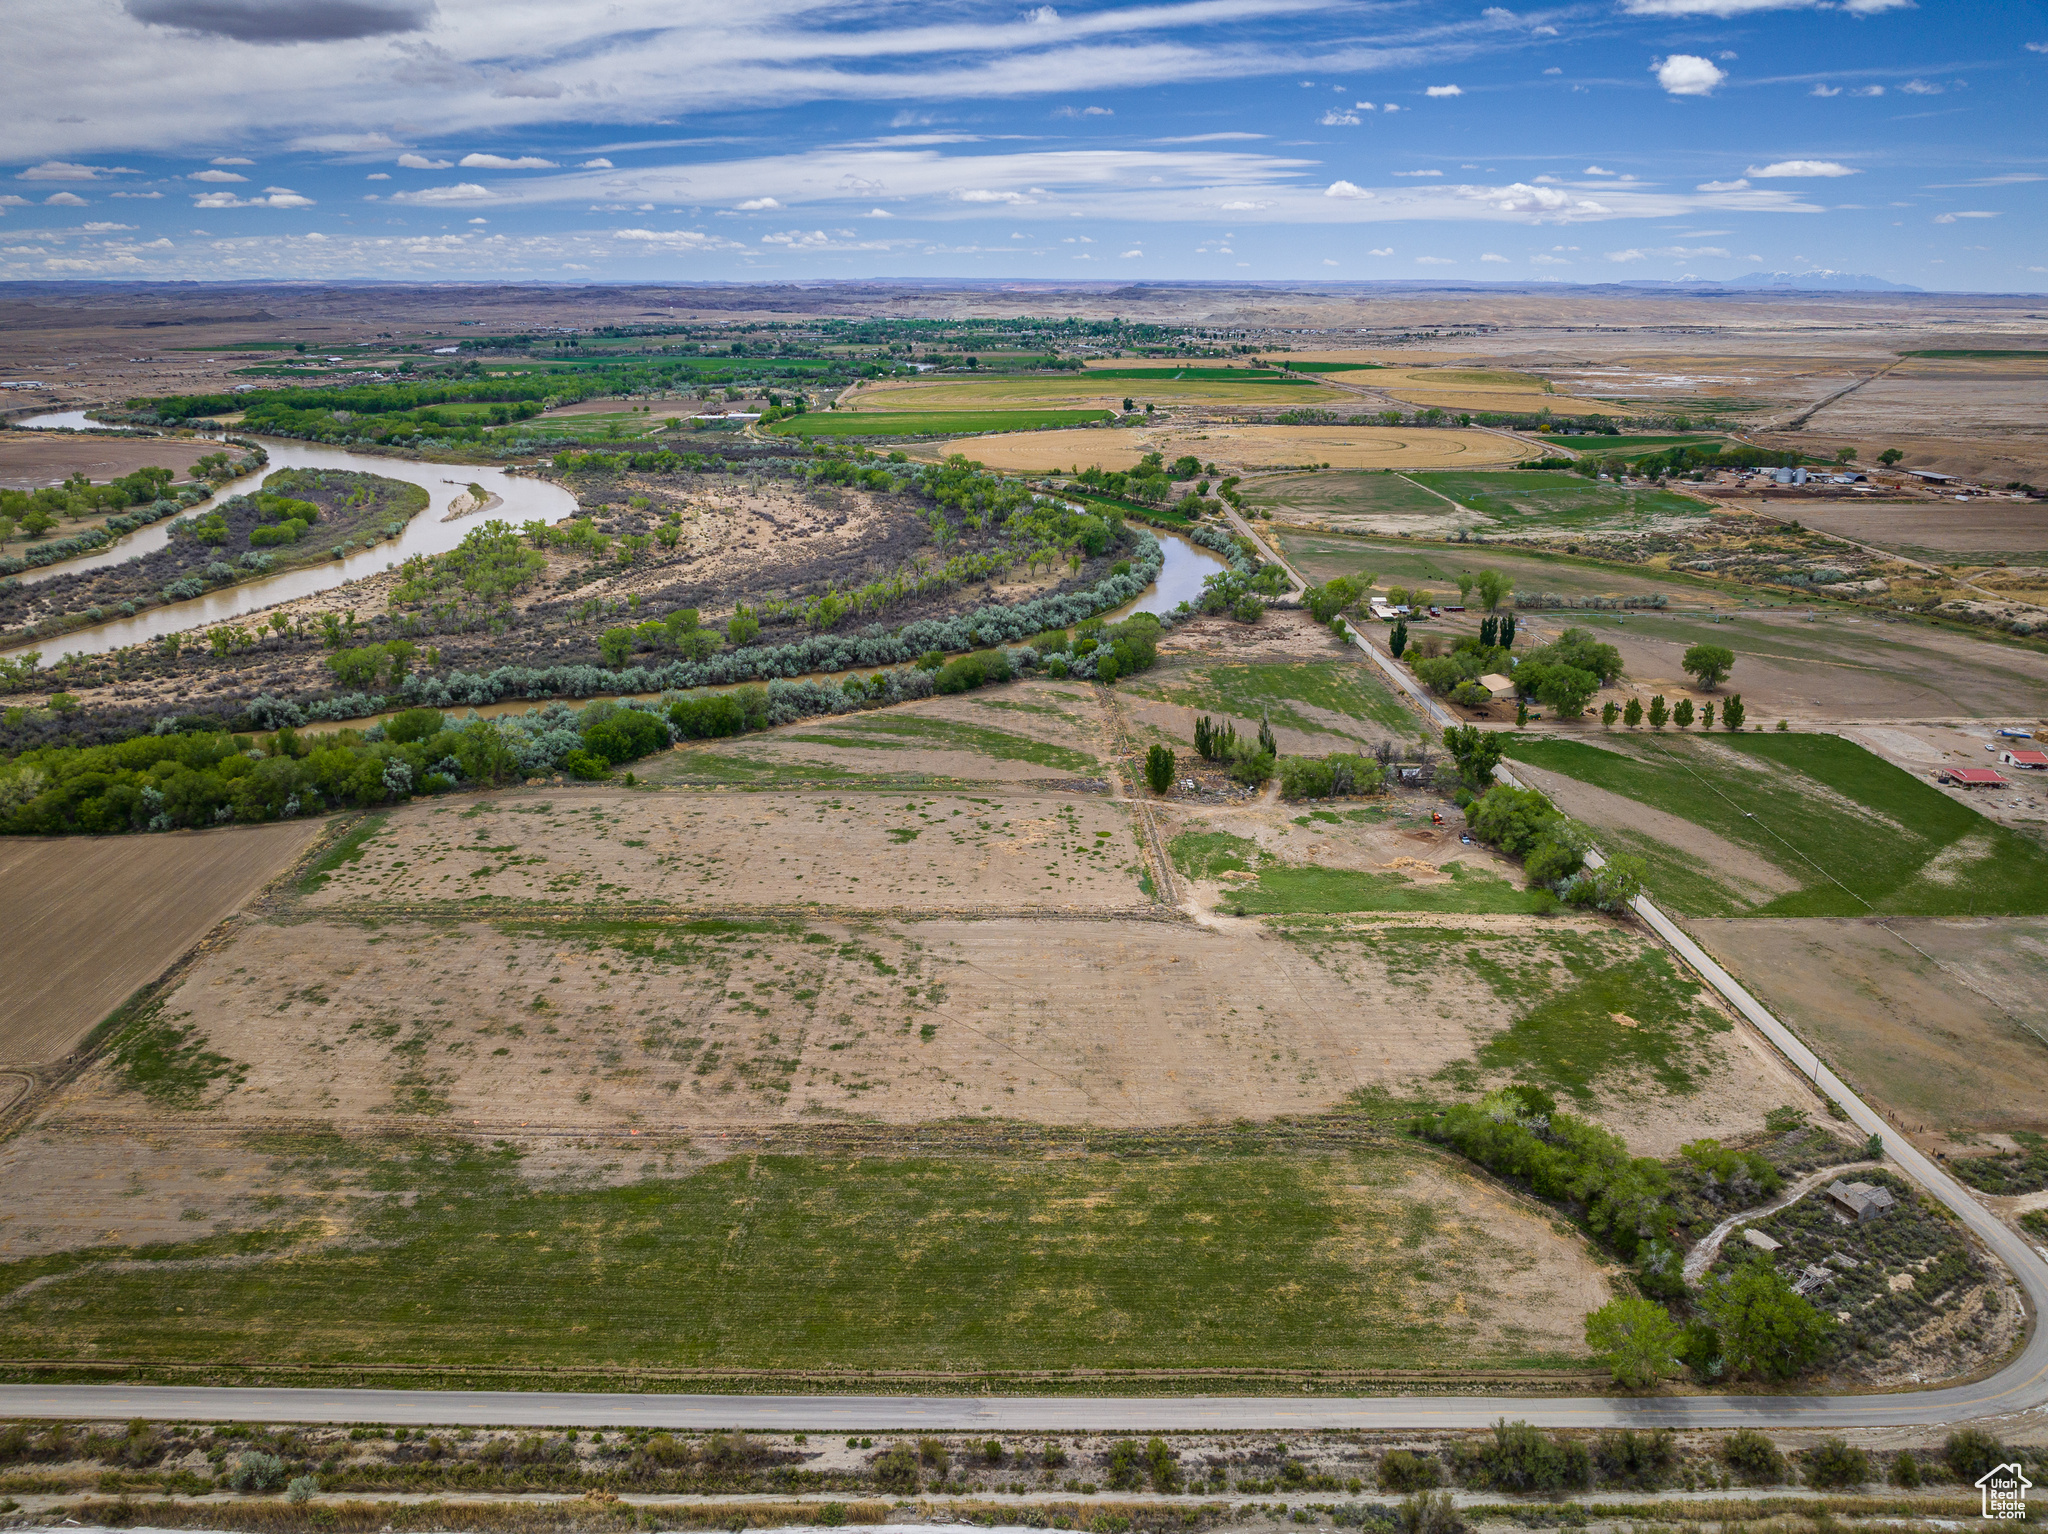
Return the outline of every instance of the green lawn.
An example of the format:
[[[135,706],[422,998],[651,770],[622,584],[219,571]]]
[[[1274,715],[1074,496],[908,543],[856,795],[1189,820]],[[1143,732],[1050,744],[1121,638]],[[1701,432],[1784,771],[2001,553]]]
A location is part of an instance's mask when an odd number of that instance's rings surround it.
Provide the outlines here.
[[[1452,881],[1444,885],[1423,885],[1399,873],[1362,872],[1316,866],[1267,866],[1260,869],[1257,883],[1222,898],[1222,905],[1248,915],[1285,914],[1329,914],[1372,911],[1483,914],[1531,913],[1549,902],[1539,900],[1539,894],[1491,873],[1454,861],[1441,865]]]
[[[1101,409],[1043,409],[1024,406],[1014,410],[931,412],[885,412],[817,411],[783,420],[763,429],[771,434],[806,436],[961,436],[1081,426],[1109,419],[1111,413]]]
[[[1418,728],[1416,718],[1374,674],[1368,661],[1349,655],[1327,661],[1221,664],[1149,674],[1127,685],[1130,692],[1228,716],[1255,729],[1260,717],[1308,733],[1347,735],[1360,741],[1370,737],[1338,722],[1319,720],[1291,705],[1300,704],[1342,715],[1353,721],[1371,720],[1404,736]]]
[[[189,1260],[276,1249],[303,1218],[279,1218],[280,1231],[173,1246],[76,1251],[0,1264],[0,1345],[11,1357],[205,1361],[879,1369],[1255,1366],[1399,1367],[1562,1363],[1475,1348],[1472,1320],[1509,1301],[1466,1277],[1492,1238],[1447,1207],[1393,1192],[1430,1160],[1398,1143],[1344,1153],[1134,1157],[820,1158],[743,1154],[683,1175],[566,1191],[526,1180],[512,1148],[301,1137],[275,1146],[277,1172],[314,1186],[358,1189],[353,1226],[324,1245],[316,1227],[279,1260],[228,1266]]]
[[[1830,735],[1763,733],[1697,739],[1629,735],[1612,750],[1574,741],[1512,738],[1508,756],[1613,791],[1701,826],[1766,858],[1803,886],[1757,908],[1752,915],[1808,917],[1880,914],[1940,916],[2048,914],[2048,852],[1854,744]]]

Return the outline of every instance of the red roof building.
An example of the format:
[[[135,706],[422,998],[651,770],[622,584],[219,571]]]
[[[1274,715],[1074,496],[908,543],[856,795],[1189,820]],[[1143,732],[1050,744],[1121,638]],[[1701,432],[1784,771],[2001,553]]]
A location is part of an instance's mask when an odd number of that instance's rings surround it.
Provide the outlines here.
[[[2007,765],[2023,769],[2048,770],[2048,751],[2036,750],[2007,750],[2001,754],[2000,760]]]
[[[2009,786],[2008,779],[1990,768],[1958,767],[1943,769],[1940,781],[1962,787],[2000,787]]]

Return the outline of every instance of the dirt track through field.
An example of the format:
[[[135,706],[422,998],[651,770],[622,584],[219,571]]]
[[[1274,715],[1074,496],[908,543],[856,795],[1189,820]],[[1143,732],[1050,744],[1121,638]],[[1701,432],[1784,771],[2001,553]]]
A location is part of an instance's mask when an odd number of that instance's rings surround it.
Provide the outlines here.
[[[254,828],[144,836],[0,842],[0,931],[7,934],[7,984],[0,988],[0,1064],[32,1066],[57,1061],[137,989],[160,974],[177,956],[292,862],[318,834],[324,822],[311,820]]]

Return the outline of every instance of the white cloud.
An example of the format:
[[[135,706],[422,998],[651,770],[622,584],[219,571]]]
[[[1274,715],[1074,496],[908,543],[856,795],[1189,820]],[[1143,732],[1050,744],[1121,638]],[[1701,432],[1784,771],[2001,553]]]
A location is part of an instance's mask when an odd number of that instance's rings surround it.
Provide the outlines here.
[[[1257,211],[1271,205],[1268,201],[1240,200],[1227,201],[1219,205],[1220,211]]]
[[[985,204],[1026,205],[1035,200],[1021,192],[1006,190],[972,189],[962,191],[957,195],[962,202]]]
[[[395,163],[402,168],[426,170],[438,170],[452,168],[454,162],[443,159],[432,159],[422,155],[408,152],[399,156]]]
[[[1728,78],[1726,72],[1707,58],[1688,54],[1673,54],[1650,65],[1660,86],[1669,94],[1680,96],[1708,96]]]
[[[247,183],[248,177],[222,170],[207,170],[191,174],[188,179],[212,183]]]
[[[1610,177],[1618,173],[1594,164],[1586,166],[1583,174],[1590,176]]]
[[[1339,266],[1339,262],[1334,259],[1328,258],[1324,258],[1322,264],[1327,267],[1335,267]]]
[[[1494,263],[1506,263],[1509,258],[1496,253],[1488,252],[1482,254],[1479,258],[1481,262]]]
[[[389,173],[383,172],[375,172],[368,175],[366,179],[372,181],[387,181],[392,179]]]
[[[614,240],[682,252],[715,251],[738,251],[746,249],[745,245],[720,237],[690,230],[660,231],[638,228],[613,231]]]
[[[1441,177],[1443,173],[1440,169],[1419,169],[1410,171],[1397,171],[1392,173],[1395,177],[1408,178],[1424,178]]]
[[[599,157],[579,163],[578,168],[583,169],[610,169],[614,168],[613,162],[607,158]]]
[[[458,163],[461,168],[500,170],[557,169],[557,162],[534,156],[511,158],[493,154],[471,153],[463,157]]]
[[[244,200],[232,192],[224,191],[206,193],[195,197],[194,210],[264,207],[289,210],[314,206],[314,201],[285,188],[266,189],[266,194]]]
[[[1425,94],[1432,98],[1450,98],[1462,96],[1463,92],[1460,86],[1453,84],[1438,86],[1430,86],[1426,88]]]
[[[1033,25],[1048,26],[1057,24],[1060,18],[1056,9],[1049,4],[1039,6],[1026,13],[1026,20]]]
[[[89,205],[87,200],[69,192],[57,192],[43,199],[46,206],[84,207]]]
[[[1729,181],[1712,181],[1699,184],[1695,190],[1708,193],[1722,193],[1748,190],[1750,184],[1744,177]]]
[[[1387,113],[1394,113],[1403,109],[1397,104],[1389,103],[1383,106],[1382,110]]]
[[[1374,103],[1367,101],[1360,100],[1353,103],[1352,111],[1373,111],[1377,109]]]
[[[1373,198],[1373,193],[1360,187],[1348,180],[1341,179],[1332,183],[1325,192],[1323,196],[1330,198],[1356,200],[1369,200]]]
[[[1354,112],[1347,112],[1336,109],[1330,109],[1318,120],[1320,126],[1359,126],[1363,120]]]
[[[1081,108],[1062,106],[1052,114],[1057,117],[1072,118],[1106,117],[1114,115],[1114,109],[1097,105],[1091,105]]]
[[[1389,257],[1395,254],[1394,247],[1385,247],[1369,249],[1368,254],[1375,257]]]
[[[1762,179],[1783,178],[1830,178],[1851,176],[1860,173],[1837,162],[1821,160],[1796,159],[1776,162],[1760,167],[1752,165],[1746,169],[1746,176]]]
[[[1928,82],[1916,78],[1905,83],[1901,88],[1906,94],[1926,96],[1942,94],[1944,89],[1941,85]]]
[[[160,191],[153,190],[147,191],[138,191],[116,190],[109,194],[112,198],[121,199],[153,200],[162,198],[164,194]]]
[[[105,167],[54,160],[49,160],[21,172],[16,179],[28,181],[94,181],[104,176],[137,173],[124,167]]]
[[[1433,256],[1419,256],[1415,258],[1416,264],[1439,265],[1447,265],[1456,264],[1452,258],[1445,258]]]
[[[2048,42],[2029,42],[2023,45],[2027,51],[2048,54]],[[2037,270],[2040,268],[2030,268],[2030,270]]]
[[[491,199],[494,194],[481,185],[473,183],[459,183],[451,186],[421,189],[393,194],[393,201],[432,205],[437,204],[470,202]]]
[[[467,221],[469,224],[479,226],[487,225],[488,221],[484,217],[473,217]]]
[[[895,216],[887,210],[877,207],[870,210],[866,217],[873,219],[889,219]]]
[[[1646,259],[1645,253],[1639,249],[1628,249],[1620,251],[1607,252],[1605,258],[1612,262],[1623,263],[1637,261]]]
[[[1144,255],[1141,249],[1134,248],[1121,253],[1120,259],[1129,259],[1140,258]]]
[[[737,206],[738,211],[749,212],[780,210],[785,206],[774,197],[759,197],[740,202]]]
[[[2001,215],[1996,211],[1963,210],[1939,214],[1933,221],[1938,224],[1951,224],[1960,219],[1992,219]]]
[[[256,162],[246,157],[214,156],[209,163],[216,166],[251,166]]]
[[[103,221],[93,221],[85,224],[81,227],[87,232],[96,233],[102,233],[134,230],[137,226],[122,223]]]
[[[1873,84],[1853,89],[1850,93],[1852,96],[1869,98],[1880,97],[1886,94],[1886,87],[1880,84]]]
[[[1840,87],[1830,86],[1824,83],[1817,83],[1809,93],[1811,96],[1824,99],[1838,96],[1843,93]]]
[[[1566,266],[1571,264],[1569,260],[1544,253],[1538,253],[1530,258],[1531,264],[1545,266]]]

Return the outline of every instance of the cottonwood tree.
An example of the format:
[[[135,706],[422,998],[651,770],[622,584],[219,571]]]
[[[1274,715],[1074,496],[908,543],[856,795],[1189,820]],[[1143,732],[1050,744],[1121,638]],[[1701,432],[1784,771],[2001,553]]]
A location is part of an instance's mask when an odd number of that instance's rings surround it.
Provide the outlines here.
[[[1696,677],[1703,690],[1711,690],[1729,675],[1735,662],[1735,656],[1731,649],[1723,646],[1701,643],[1690,646],[1685,652],[1681,662],[1681,670]]]
[[[1676,1353],[1683,1332],[1663,1307],[1647,1299],[1621,1296],[1589,1314],[1585,1321],[1585,1338],[1588,1346],[1610,1370],[1615,1383],[1628,1388],[1640,1388],[1677,1373],[1681,1366]]]

